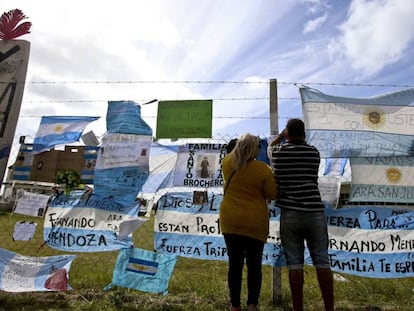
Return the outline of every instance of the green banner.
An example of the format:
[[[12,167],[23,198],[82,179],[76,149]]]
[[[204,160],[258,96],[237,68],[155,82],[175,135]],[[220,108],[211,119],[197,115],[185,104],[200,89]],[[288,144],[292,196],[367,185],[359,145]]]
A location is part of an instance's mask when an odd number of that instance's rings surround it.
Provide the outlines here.
[[[212,138],[212,100],[182,100],[180,101],[159,101],[158,106],[157,124],[156,133],[156,138]]]

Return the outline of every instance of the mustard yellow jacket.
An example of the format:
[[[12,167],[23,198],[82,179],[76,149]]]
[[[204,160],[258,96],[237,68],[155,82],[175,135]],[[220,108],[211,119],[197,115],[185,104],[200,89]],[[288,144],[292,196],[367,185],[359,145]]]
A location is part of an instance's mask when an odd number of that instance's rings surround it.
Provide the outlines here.
[[[222,234],[237,234],[254,238],[266,242],[269,231],[269,214],[268,210],[267,199],[276,199],[278,194],[278,189],[270,167],[265,162],[254,160],[248,162],[247,167],[235,173],[224,195],[220,207],[220,223]],[[233,171],[231,154],[225,157],[222,162],[223,175],[225,183],[224,189]]]

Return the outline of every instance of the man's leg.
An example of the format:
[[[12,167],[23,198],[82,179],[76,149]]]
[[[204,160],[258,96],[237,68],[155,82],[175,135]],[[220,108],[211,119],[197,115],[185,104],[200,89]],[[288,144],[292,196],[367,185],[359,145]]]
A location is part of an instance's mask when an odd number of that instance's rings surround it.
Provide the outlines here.
[[[303,294],[304,274],[303,269],[289,269],[289,282],[291,290],[293,309],[295,311],[302,311],[303,309]]]
[[[319,284],[324,302],[325,308],[326,311],[333,311],[334,309],[334,294],[333,277],[332,272],[330,268],[316,268],[316,271]]]

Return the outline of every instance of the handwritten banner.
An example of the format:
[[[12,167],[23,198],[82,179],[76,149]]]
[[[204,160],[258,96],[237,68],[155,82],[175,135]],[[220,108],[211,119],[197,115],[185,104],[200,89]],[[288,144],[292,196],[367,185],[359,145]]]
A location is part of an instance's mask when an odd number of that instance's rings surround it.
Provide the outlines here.
[[[131,219],[135,219],[138,211],[138,206],[126,207],[111,199],[100,197],[94,194],[82,194],[80,191],[67,196],[62,194],[56,197],[51,203],[45,216],[43,237],[47,244],[53,248],[65,251],[83,252],[109,251],[132,247],[132,236],[128,235],[119,240],[118,237],[122,223]]]
[[[362,207],[339,209],[330,209],[326,210],[329,238],[329,253],[332,269],[337,272],[377,278],[387,278],[410,277],[414,276],[414,260],[410,259],[414,250],[414,212],[402,209],[370,207]],[[160,198],[154,225],[155,237],[155,249],[160,252],[185,257],[213,260],[228,260],[226,248],[220,227],[219,208],[223,194],[207,191],[207,201],[203,204],[194,204],[194,193],[184,192],[168,193]],[[275,266],[282,266],[286,264],[280,239],[280,212],[278,208],[269,204],[270,225],[268,238],[264,248],[263,257],[263,264]],[[307,251],[306,263],[311,264],[311,259]]]
[[[208,191],[207,194],[207,203],[201,204],[193,205],[194,198],[193,197],[194,193],[179,192],[175,193],[169,193],[161,197],[158,203],[158,207],[154,225],[155,239],[155,250],[165,253],[186,257],[211,260],[227,260],[227,251],[222,234],[220,230],[219,215],[219,206],[222,199],[222,194]],[[280,264],[281,259],[280,252],[280,239],[278,235],[279,227],[278,214],[275,207],[270,207],[271,218],[270,223],[271,233],[265,246],[263,258],[263,262],[270,265],[275,264]]]
[[[72,255],[65,255],[45,257],[35,257],[23,256],[13,252],[4,249],[0,249],[0,290],[11,292],[55,291],[65,291],[71,289],[68,283],[70,266],[76,256]]]

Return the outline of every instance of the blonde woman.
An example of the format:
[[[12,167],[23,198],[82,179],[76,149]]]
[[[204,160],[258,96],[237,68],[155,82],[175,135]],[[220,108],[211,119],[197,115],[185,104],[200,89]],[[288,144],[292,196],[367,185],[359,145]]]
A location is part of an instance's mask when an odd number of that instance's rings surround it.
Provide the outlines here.
[[[259,137],[247,133],[239,138],[233,150],[223,159],[222,166],[224,181],[224,193],[220,208],[220,220],[221,230],[224,236],[229,259],[228,274],[228,284],[231,301],[230,310],[235,311],[241,310],[240,303],[240,298],[244,260],[246,260],[247,268],[247,284],[248,292],[247,303],[249,311],[257,310],[258,301],[261,289],[262,275],[262,257],[264,245],[267,239],[269,227],[269,216],[267,200],[277,199],[278,189],[271,169],[266,163],[256,160],[260,149]]]

